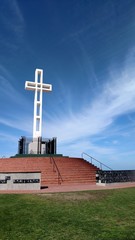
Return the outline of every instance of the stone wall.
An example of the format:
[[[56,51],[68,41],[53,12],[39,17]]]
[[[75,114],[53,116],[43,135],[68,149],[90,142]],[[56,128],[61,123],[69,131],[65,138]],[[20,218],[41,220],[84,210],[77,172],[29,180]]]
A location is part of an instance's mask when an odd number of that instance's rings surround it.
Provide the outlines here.
[[[135,170],[114,170],[110,171],[98,170],[96,175],[97,183],[103,183],[103,184],[124,182],[135,182]]]
[[[0,173],[0,190],[40,190],[41,176],[41,172],[18,172],[14,173],[12,172],[8,172],[6,173]]]

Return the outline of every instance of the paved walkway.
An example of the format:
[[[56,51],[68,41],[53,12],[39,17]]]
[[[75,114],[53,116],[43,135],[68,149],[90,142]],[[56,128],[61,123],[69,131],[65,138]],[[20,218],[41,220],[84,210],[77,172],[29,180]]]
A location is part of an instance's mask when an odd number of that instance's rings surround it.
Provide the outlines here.
[[[34,194],[38,193],[42,194],[49,193],[68,192],[80,191],[95,190],[100,190],[113,189],[124,188],[135,187],[135,182],[130,182],[132,183],[120,183],[108,184],[105,186],[101,186],[94,184],[87,184],[79,185],[81,184],[64,185],[50,186],[47,188],[36,191],[22,191],[17,190],[15,191],[0,190],[0,194],[24,194],[22,193],[29,194]]]

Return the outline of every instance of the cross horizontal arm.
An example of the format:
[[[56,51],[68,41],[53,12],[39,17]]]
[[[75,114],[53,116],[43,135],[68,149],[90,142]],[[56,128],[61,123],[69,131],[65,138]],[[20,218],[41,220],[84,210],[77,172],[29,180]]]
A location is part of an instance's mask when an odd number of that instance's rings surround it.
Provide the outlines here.
[[[52,91],[52,85],[50,84],[39,83],[27,81],[25,83],[25,89],[28,90],[36,90],[37,88],[37,91],[42,91],[47,92],[48,91]]]
[[[25,84],[25,89],[28,90],[35,90],[36,88],[36,84],[37,83],[33,82],[26,81]]]

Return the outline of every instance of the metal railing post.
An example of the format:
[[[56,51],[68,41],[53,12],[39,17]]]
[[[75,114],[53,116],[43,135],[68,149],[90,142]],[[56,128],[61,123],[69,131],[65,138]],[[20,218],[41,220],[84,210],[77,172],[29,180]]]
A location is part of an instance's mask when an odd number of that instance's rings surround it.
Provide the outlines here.
[[[55,171],[56,169],[58,176],[58,184],[62,184],[60,183],[64,181],[63,180],[57,165],[53,157],[53,156],[50,155],[50,161],[53,165],[53,171]],[[61,178],[61,182],[60,180]]]

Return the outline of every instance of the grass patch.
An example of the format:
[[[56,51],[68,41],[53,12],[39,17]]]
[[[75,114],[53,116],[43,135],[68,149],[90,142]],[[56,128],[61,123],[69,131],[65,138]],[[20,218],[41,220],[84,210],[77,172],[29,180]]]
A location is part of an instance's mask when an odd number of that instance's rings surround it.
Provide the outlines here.
[[[43,239],[52,240],[135,240],[135,188],[130,188],[128,189],[105,190],[99,191],[91,191],[67,193],[42,194],[36,195],[7,195],[9,194],[0,195],[0,240],[45,240]]]

